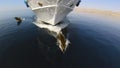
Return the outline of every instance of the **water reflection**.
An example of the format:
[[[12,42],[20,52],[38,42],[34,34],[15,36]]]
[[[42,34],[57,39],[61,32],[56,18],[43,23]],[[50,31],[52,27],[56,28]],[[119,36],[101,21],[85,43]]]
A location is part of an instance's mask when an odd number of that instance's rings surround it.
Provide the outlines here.
[[[67,29],[68,26],[70,22],[69,22],[67,18],[66,17],[63,21],[58,24],[54,26],[49,24],[47,24],[41,21],[36,21],[34,22],[36,26],[37,25],[40,29],[41,28],[46,31],[49,35],[53,36],[56,40],[57,41],[56,44],[60,49],[62,52],[65,52],[67,48],[70,43],[68,39],[69,37],[69,33]],[[52,41],[51,43],[53,43]],[[46,41],[47,41],[47,40],[46,39]]]
[[[71,23],[67,28],[67,30],[62,30],[63,34],[64,34],[66,38],[68,34],[69,37],[67,38],[69,39],[71,43],[69,47],[66,51],[65,53],[62,53],[56,43],[57,41],[56,37],[56,33],[52,32],[46,29],[42,29],[33,24],[31,19],[27,19],[19,26],[16,25],[16,21],[12,18],[14,17],[8,19],[2,20],[0,24],[0,68],[120,68],[120,29],[119,27],[120,23],[114,22],[103,21],[99,19],[96,19],[92,17],[88,17],[81,16],[77,14],[78,15],[71,15],[69,19]],[[67,35],[65,34],[64,33],[67,33]]]
[[[59,48],[56,44],[57,40],[46,31],[46,29],[42,29],[36,26],[31,23],[31,19],[27,19],[24,21],[23,21],[22,25],[19,26],[19,28],[16,24],[16,22],[13,18],[8,20],[10,21],[11,22],[6,22],[7,20],[3,21],[3,22],[7,24],[1,26],[5,27],[3,28],[5,29],[0,29],[1,34],[0,35],[0,68],[50,68],[48,67],[52,68],[56,68],[57,67],[56,65],[58,60],[62,54]],[[8,25],[11,25],[9,28]]]

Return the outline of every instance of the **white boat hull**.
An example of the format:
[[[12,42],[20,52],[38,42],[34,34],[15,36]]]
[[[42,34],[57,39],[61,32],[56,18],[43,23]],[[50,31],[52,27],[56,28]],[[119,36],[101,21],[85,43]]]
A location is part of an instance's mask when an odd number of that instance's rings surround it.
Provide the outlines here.
[[[36,20],[35,18],[34,24],[41,28],[46,29],[48,29],[51,34],[52,32],[52,36],[54,36],[57,40],[58,45],[62,52],[65,52],[67,48],[70,43],[68,39],[68,36],[70,36],[66,33],[64,33],[64,31],[66,32],[66,27],[68,26],[70,22],[68,21],[70,20],[67,20],[66,16],[71,12],[79,1],[80,0],[28,0],[28,2],[27,6],[28,6],[33,10],[36,15]]]
[[[66,16],[67,15],[71,12],[76,5],[79,0],[28,0],[28,3],[29,5],[35,13],[38,21],[42,21],[49,24],[54,25],[58,24],[59,22],[63,20]]]

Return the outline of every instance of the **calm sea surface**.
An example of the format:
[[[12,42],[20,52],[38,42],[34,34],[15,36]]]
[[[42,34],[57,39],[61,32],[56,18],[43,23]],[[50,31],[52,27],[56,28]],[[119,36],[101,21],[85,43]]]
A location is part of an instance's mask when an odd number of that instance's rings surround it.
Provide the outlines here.
[[[4,14],[6,15],[3,14],[4,17],[1,16],[0,23],[0,67],[3,68],[120,68],[120,23],[119,21],[111,20],[97,16],[92,16],[85,14],[80,13],[82,14],[73,13],[68,16],[68,20],[69,19],[71,24],[68,27],[69,37],[71,44],[68,48],[66,52],[63,55],[60,51],[57,45],[56,46],[56,41],[54,37],[50,36],[44,29],[41,29],[36,26],[32,23],[32,16],[33,16],[31,12],[30,13],[24,12],[18,12],[15,14],[8,14],[10,15]],[[14,21],[14,16],[20,16],[24,18],[26,19],[20,24],[20,25],[16,23],[15,19]]]

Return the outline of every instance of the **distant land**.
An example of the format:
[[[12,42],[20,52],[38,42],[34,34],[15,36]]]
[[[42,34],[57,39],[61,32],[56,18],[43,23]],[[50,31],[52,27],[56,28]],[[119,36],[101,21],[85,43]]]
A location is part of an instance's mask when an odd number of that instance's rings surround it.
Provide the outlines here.
[[[102,10],[89,8],[77,7],[76,7],[74,11],[80,13],[80,12],[85,13],[95,14],[100,15],[111,17],[117,18],[120,19],[120,12],[116,12],[107,10]]]

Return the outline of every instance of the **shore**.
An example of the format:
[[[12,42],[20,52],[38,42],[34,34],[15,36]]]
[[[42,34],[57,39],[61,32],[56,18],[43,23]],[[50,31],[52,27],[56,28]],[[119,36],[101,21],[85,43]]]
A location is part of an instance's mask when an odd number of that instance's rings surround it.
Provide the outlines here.
[[[120,19],[120,12],[117,12],[105,10],[93,9],[89,8],[77,7],[76,7],[74,11],[78,13],[81,13],[79,12],[83,13],[87,13],[96,15],[100,15],[109,17],[117,19]]]

